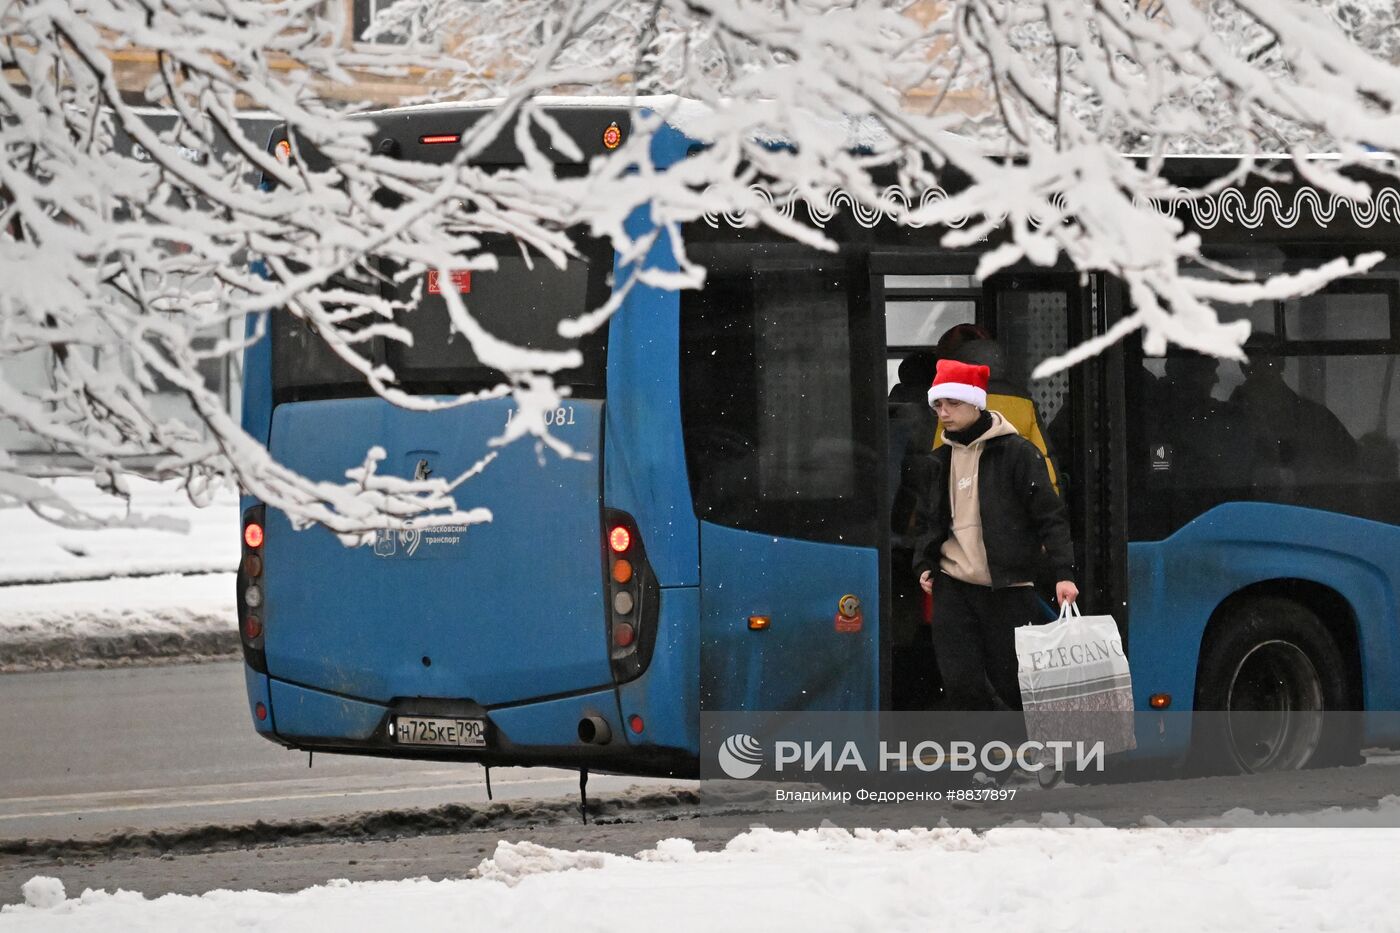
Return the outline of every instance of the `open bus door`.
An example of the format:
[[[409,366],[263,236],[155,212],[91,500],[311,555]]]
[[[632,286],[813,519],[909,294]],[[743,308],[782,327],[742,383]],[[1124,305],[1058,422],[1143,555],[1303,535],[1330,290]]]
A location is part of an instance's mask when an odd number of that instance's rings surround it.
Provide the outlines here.
[[[1014,398],[1021,423],[1030,411],[1055,470],[1057,484],[1068,506],[1076,556],[1076,578],[1086,610],[1113,613],[1123,624],[1124,561],[1121,509],[1113,507],[1122,471],[1116,445],[1107,442],[1115,420],[1121,423],[1121,364],[1116,350],[1048,378],[1031,381],[1030,374],[1041,361],[1064,352],[1105,328],[1110,296],[1102,278],[1036,270],[1005,272],[983,282],[974,275],[976,255],[932,251],[872,256],[870,288],[885,339],[889,473],[886,501],[890,524],[883,588],[889,607],[881,645],[881,704],[886,709],[924,709],[936,704],[940,694],[928,623],[929,604],[912,576],[913,509],[926,473],[924,464],[936,426],[925,395],[944,336],[956,327],[964,343],[949,355],[992,365],[991,395]],[[1038,590],[1053,602],[1053,580],[1042,580]],[[991,338],[976,345],[978,327]]]

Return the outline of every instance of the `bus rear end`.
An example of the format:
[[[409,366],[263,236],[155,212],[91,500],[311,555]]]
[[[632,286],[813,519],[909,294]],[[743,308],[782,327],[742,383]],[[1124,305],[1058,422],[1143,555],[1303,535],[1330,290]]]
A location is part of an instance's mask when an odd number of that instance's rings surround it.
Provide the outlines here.
[[[528,263],[510,240],[491,244],[497,269],[385,284],[385,297],[419,295],[416,307],[398,321],[413,333],[412,345],[382,341],[371,350],[376,362],[392,367],[402,388],[419,396],[451,395],[496,386],[503,376],[478,362],[465,338],[450,329],[444,289],[455,289],[486,330],[515,345],[548,350],[578,348],[583,364],[554,377],[568,392],[546,419],[553,434],[579,454],[562,458],[527,439],[497,449],[489,445],[518,413],[513,397],[495,398],[433,412],[410,411],[382,400],[299,319],[283,309],[271,313],[268,338],[248,351],[244,423],[280,463],[314,480],[341,484],[374,445],[387,452],[378,472],[404,478],[455,478],[496,449],[496,459],[456,491],[462,509],[488,508],[489,523],[380,531],[371,543],[349,548],[324,528],[295,529],[286,514],[245,497],[243,517],[244,556],[237,586],[251,711],[258,731],[290,747],[354,753],[661,773],[684,771],[694,752],[636,741],[645,720],[623,721],[618,688],[644,673],[654,649],[660,591],[636,520],[605,502],[603,465],[608,354],[607,327],[574,343],[558,337],[557,324],[601,305],[607,298],[615,258],[608,244],[579,239],[580,254],[561,269],[537,257]],[[403,158],[444,162],[456,147],[431,141],[459,130],[472,114],[436,109],[381,117],[377,127]],[[594,112],[573,117],[608,127],[616,118]],[[490,162],[509,164],[508,156],[487,152]]]

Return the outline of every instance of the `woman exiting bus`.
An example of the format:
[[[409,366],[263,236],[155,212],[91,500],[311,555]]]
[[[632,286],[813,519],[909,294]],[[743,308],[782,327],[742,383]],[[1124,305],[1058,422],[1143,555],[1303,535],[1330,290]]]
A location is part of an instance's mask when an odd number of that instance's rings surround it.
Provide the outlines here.
[[[946,444],[933,453],[930,485],[917,518],[914,570],[925,592],[935,592],[932,637],[949,708],[969,710],[1006,708],[1021,709],[1013,629],[1044,619],[1033,585],[1042,551],[1055,573],[1057,601],[1070,604],[1079,594],[1073,579],[1073,550],[1065,508],[1051,483],[1044,456],[998,412],[986,410],[990,367],[940,359],[928,399],[943,428]]]

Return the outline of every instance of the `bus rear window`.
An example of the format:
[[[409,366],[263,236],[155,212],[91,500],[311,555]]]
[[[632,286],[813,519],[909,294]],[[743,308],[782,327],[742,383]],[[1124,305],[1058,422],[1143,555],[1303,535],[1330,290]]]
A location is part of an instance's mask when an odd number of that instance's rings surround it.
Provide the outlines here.
[[[401,389],[417,394],[453,394],[491,387],[505,380],[504,374],[480,362],[466,337],[451,325],[444,290],[456,289],[468,313],[494,338],[525,349],[556,351],[576,349],[582,354],[581,366],[553,374],[557,385],[568,387],[576,397],[602,398],[606,373],[606,325],[576,341],[559,336],[559,322],[582,315],[606,302],[613,255],[606,243],[587,241],[562,269],[537,254],[527,259],[513,243],[492,244],[498,267],[493,270],[421,275],[395,283],[389,269],[383,276],[385,294],[407,304],[395,321],[413,335],[412,345],[383,339],[368,349],[370,358],[393,369]],[[279,401],[364,394],[367,390],[361,377],[340,361],[303,324],[284,312],[274,327],[275,378]]]
[[[399,322],[413,333],[414,345],[389,344],[386,361],[406,387],[423,391],[454,391],[497,384],[503,376],[480,362],[466,337],[451,326],[444,291],[456,288],[468,312],[494,337],[516,346],[536,350],[561,351],[576,348],[583,354],[582,366],[555,374],[558,384],[570,386],[577,396],[602,398],[605,378],[605,327],[575,342],[557,333],[559,322],[582,315],[605,302],[612,255],[606,247],[594,244],[560,268],[536,254],[528,259],[511,243],[501,243],[494,248],[498,269],[412,279],[398,284],[398,299],[408,301],[417,290],[417,306],[399,316]]]

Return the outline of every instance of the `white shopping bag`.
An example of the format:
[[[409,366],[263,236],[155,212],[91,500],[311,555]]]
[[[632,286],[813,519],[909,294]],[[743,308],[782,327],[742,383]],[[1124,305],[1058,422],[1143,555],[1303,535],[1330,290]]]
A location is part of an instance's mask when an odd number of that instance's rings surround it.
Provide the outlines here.
[[[1064,757],[1071,761],[1080,742],[1087,749],[1102,741],[1105,755],[1136,748],[1133,696],[1129,668],[1116,623],[1111,616],[1081,616],[1076,605],[1064,605],[1059,620],[1047,624],[1022,626],[1014,631],[1019,667],[1018,674],[1028,738],[1036,742],[1067,741],[1075,744]]]

